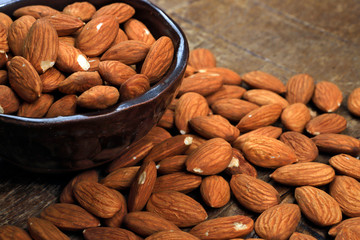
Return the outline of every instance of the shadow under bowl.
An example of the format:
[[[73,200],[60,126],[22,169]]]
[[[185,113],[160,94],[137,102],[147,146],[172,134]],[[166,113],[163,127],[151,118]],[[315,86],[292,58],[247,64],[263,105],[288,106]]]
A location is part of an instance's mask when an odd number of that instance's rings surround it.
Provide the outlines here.
[[[0,159],[3,159],[28,170],[40,172],[65,172],[86,169],[100,165],[119,157],[129,145],[144,136],[159,120],[175,95],[176,90],[180,85],[187,63],[189,52],[187,41],[185,35],[176,23],[159,8],[146,0],[122,0],[136,9],[134,17],[145,24],[156,38],[165,35],[171,38],[175,49],[173,62],[164,77],[146,93],[138,98],[123,102],[105,110],[71,116],[52,118],[29,118],[0,114]],[[50,1],[45,0],[0,1],[0,11],[11,16],[14,10],[23,6],[40,4],[50,6],[61,11],[65,6],[76,1],[73,0]],[[97,8],[114,2],[110,0],[89,0]]]

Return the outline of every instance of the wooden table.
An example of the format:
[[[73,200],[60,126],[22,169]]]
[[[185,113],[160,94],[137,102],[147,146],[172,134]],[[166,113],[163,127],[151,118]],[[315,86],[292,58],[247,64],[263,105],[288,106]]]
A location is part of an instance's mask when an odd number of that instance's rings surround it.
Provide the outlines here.
[[[293,0],[182,0],[151,0],[166,11],[182,28],[187,36],[191,49],[200,47],[210,49],[216,55],[218,66],[227,67],[241,74],[255,70],[260,70],[273,74],[285,82],[292,76],[299,73],[307,73],[313,76],[316,81],[326,80],[336,83],[344,94],[344,101],[338,112],[348,120],[348,128],[344,133],[356,137],[360,137],[360,120],[350,116],[346,109],[346,99],[353,88],[360,87],[360,1],[354,0],[333,0],[321,1],[305,0],[301,1]],[[26,219],[30,216],[36,215],[45,207],[58,200],[59,193],[73,175],[43,175],[26,172],[0,160],[0,225],[11,224],[26,228]],[[314,227],[307,219],[302,219],[296,231],[308,233],[319,239],[327,239],[327,228]],[[233,198],[224,208],[209,213],[210,217],[223,216],[233,214],[245,214],[253,216],[251,212],[243,211]],[[275,184],[281,195],[282,202],[294,202],[292,190]],[[260,178],[269,181],[268,175],[269,171],[262,170],[258,172]],[[330,156],[319,156],[319,161],[326,162]],[[250,237],[256,237],[255,233],[251,233]],[[75,235],[72,239],[79,239]]]

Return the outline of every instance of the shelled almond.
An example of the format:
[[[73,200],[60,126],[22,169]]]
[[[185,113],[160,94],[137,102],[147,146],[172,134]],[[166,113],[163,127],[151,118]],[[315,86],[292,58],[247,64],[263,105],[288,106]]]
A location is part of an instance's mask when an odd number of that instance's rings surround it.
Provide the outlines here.
[[[110,163],[105,174],[98,168],[99,175],[93,171],[86,172],[73,179],[66,187],[61,195],[61,203],[52,204],[40,213],[40,218],[50,221],[59,231],[83,230],[84,239],[98,239],[104,237],[138,239],[142,237],[149,239],[238,239],[260,236],[265,239],[315,239],[309,235],[298,233],[303,228],[299,227],[300,218],[305,218],[317,226],[330,226],[328,235],[342,239],[358,232],[360,201],[360,161],[356,158],[360,151],[360,141],[354,137],[339,133],[346,129],[346,119],[337,113],[322,113],[336,108],[330,102],[339,107],[340,95],[337,88],[328,83],[315,84],[315,80],[310,75],[300,74],[293,76],[286,85],[273,75],[258,71],[247,73],[239,81],[231,70],[217,69],[215,57],[208,49],[196,49],[190,55],[187,79],[201,73],[201,77],[189,92],[190,82],[185,81],[182,90],[169,106],[168,113],[148,134],[130,147],[120,158]],[[311,117],[307,103],[312,99],[319,108],[318,116]],[[217,86],[210,90],[202,91],[207,85],[205,77],[221,79],[213,82]],[[319,160],[319,152],[328,154],[329,161]],[[324,88],[328,89],[325,98],[318,96]],[[214,208],[224,212],[217,215],[210,214]],[[240,210],[231,211],[234,202]],[[249,86],[263,89],[250,90]],[[284,198],[284,188],[288,192]],[[98,183],[98,175],[102,176]],[[242,82],[248,85],[241,86]]]
[[[97,9],[90,2],[77,2],[66,6],[61,12],[48,6],[40,5],[25,6],[14,11],[15,22],[7,14],[1,13],[0,36],[0,56],[1,86],[10,87],[12,91],[4,87],[0,88],[0,95],[4,96],[15,95],[0,100],[1,113],[17,115],[24,117],[36,118],[66,116],[107,108],[121,102],[135,98],[147,92],[167,71],[173,60],[174,52],[174,44],[168,36],[153,36],[146,25],[133,17],[136,10],[128,4],[119,2],[110,4]],[[69,111],[54,110],[53,104],[71,94],[74,99],[70,105],[66,105]],[[17,108],[18,104],[42,110],[41,113],[34,113]],[[52,101],[37,101],[44,94],[52,95]],[[91,88],[102,84],[103,87]]]

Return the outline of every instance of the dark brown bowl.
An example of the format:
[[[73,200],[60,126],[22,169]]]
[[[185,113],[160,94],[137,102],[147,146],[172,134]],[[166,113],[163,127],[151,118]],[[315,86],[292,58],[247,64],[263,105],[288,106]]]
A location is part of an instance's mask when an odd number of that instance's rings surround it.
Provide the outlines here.
[[[146,24],[156,38],[163,35],[169,36],[174,43],[175,51],[173,62],[165,76],[145,94],[135,99],[120,103],[109,109],[91,113],[64,117],[36,119],[0,114],[0,158],[26,169],[43,172],[62,172],[79,170],[101,165],[119,156],[129,145],[143,136],[156,124],[171,101],[182,79],[188,59],[188,45],[184,34],[177,24],[160,9],[148,1],[144,0],[121,0],[137,9],[134,17]],[[61,0],[57,1],[39,0],[17,0],[16,2],[0,0],[0,11],[11,16],[15,9],[28,5],[42,4],[61,10],[67,5],[76,1],[72,0]],[[97,8],[115,2],[110,0],[87,0]]]

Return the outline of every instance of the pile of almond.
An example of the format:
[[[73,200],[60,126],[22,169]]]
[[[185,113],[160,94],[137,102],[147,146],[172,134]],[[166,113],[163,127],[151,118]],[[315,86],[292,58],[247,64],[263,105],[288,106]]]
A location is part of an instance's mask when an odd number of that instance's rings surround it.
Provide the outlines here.
[[[304,74],[295,75],[284,85],[278,78],[260,71],[249,72],[240,76],[230,69],[217,67],[214,55],[208,49],[195,49],[191,51],[186,74],[175,98],[158,124],[143,138],[128,148],[127,152],[108,166],[106,174],[94,169],[79,174],[65,187],[60,197],[60,202],[50,205],[38,215],[28,219],[28,231],[33,239],[70,239],[64,233],[80,230],[86,240],[129,239],[168,239],[243,239],[254,231],[262,239],[287,240],[317,239],[311,236],[296,231],[301,218],[305,218],[314,225],[328,230],[328,234],[338,240],[360,239],[360,161],[356,157],[360,151],[360,143],[358,139],[340,133],[346,128],[346,119],[335,112],[343,102],[342,93],[335,84],[325,81],[315,83],[311,76]],[[242,208],[254,213],[254,217],[235,215],[208,219],[208,209],[227,207],[232,198]],[[0,236],[15,236],[30,239],[28,233],[18,227],[8,225],[0,227]],[[359,116],[360,108],[360,90],[356,89],[350,94],[347,106],[353,114]],[[272,185],[293,187],[289,194],[294,196],[281,201],[279,191]],[[257,172],[271,168],[271,184],[257,177]],[[330,155],[327,164],[317,161],[319,151]],[[311,100],[320,113],[315,117],[306,106]]]
[[[0,12],[0,113],[13,114],[24,117],[32,117],[36,118],[47,117],[67,116],[88,111],[92,109],[105,109],[119,102],[135,98],[143,94],[166,73],[172,61],[174,53],[174,47],[171,39],[165,35],[155,39],[145,24],[134,18],[135,10],[132,6],[120,2],[107,5],[97,9],[90,2],[76,2],[65,7],[62,12],[45,5],[35,5],[23,7],[14,11],[13,16],[18,19],[13,21],[8,15]]]

